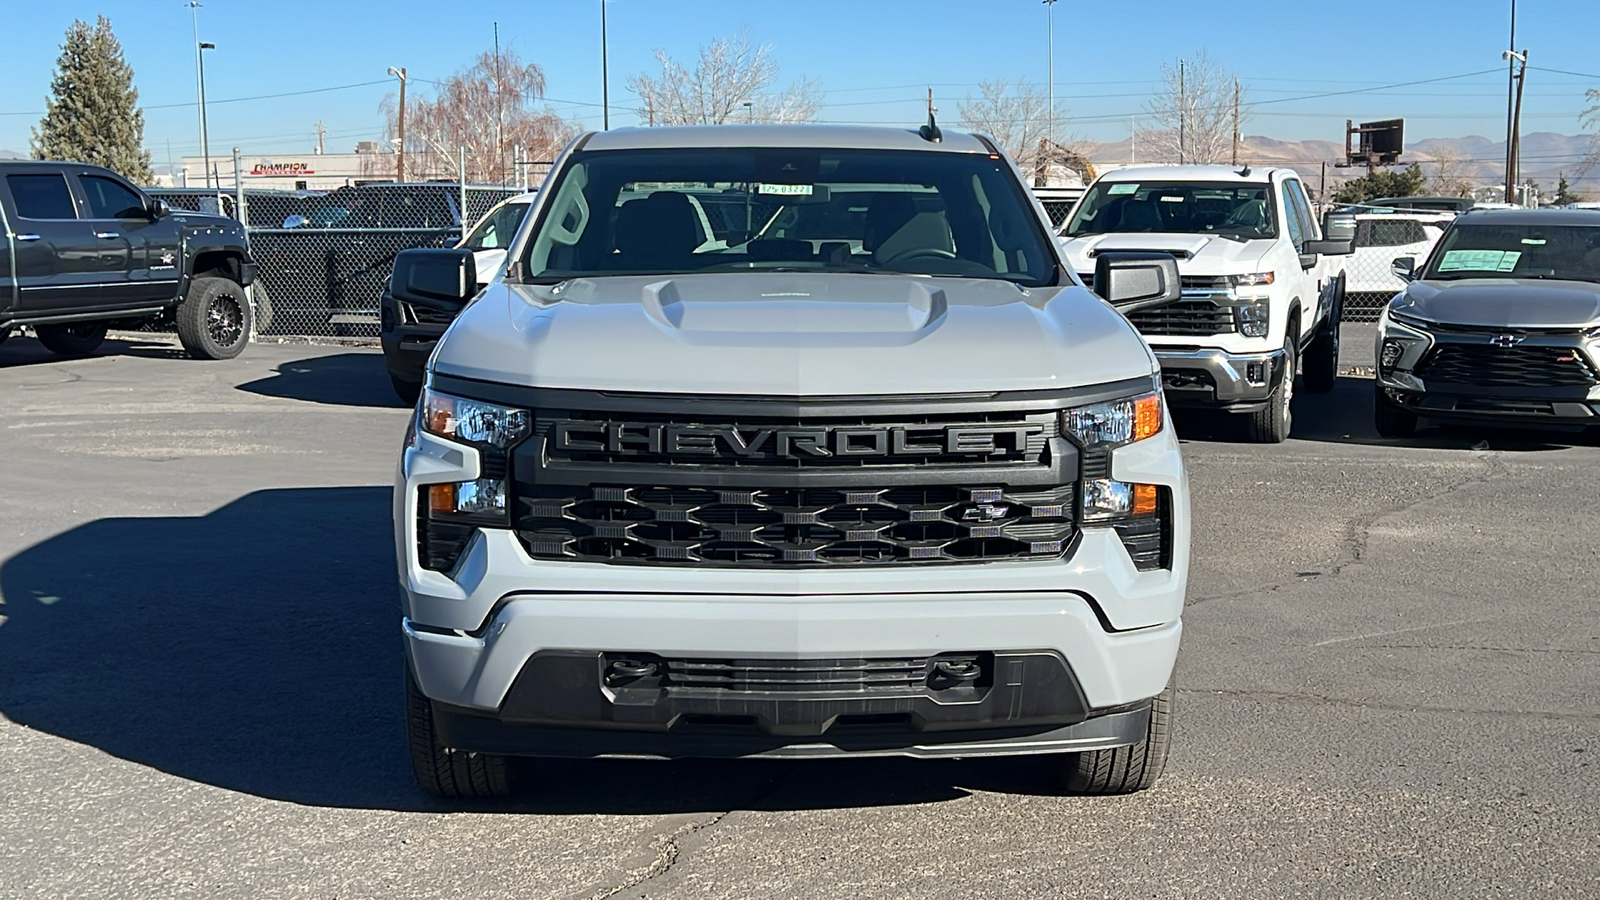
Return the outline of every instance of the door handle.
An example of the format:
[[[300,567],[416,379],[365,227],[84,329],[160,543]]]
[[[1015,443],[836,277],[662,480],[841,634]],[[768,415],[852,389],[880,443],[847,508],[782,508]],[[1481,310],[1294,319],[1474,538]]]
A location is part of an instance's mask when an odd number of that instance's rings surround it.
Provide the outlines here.
[[[37,234],[16,234],[14,236],[16,240],[23,241],[36,241],[41,240],[41,235]]]
[[[115,232],[95,232],[95,237],[102,239],[116,239],[120,237],[120,234]]]

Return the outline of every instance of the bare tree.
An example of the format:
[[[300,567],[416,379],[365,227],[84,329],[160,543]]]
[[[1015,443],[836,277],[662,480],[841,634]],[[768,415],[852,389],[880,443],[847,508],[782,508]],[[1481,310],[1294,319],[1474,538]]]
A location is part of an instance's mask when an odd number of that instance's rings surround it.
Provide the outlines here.
[[[699,57],[692,71],[657,48],[654,55],[661,68],[661,77],[653,78],[643,72],[629,76],[627,85],[642,101],[638,113],[650,125],[686,125],[735,123],[743,121],[776,122],[801,122],[813,119],[821,104],[818,82],[802,78],[781,91],[768,91],[778,80],[778,67],[771,57],[771,45],[755,43],[747,29],[742,29],[734,38],[719,38],[700,48]]]
[[[539,105],[546,84],[542,69],[535,63],[524,63],[514,49],[507,48],[497,54],[491,51],[479,54],[473,65],[437,83],[434,97],[408,101],[406,137],[407,169],[419,179],[457,178],[459,148],[466,148],[466,177],[470,182],[506,184],[517,182],[513,156],[520,149],[525,159],[551,160],[576,132],[576,127],[546,106]],[[384,101],[388,135],[394,135],[397,110],[393,96]]]
[[[1428,189],[1439,196],[1467,197],[1471,195],[1473,184],[1466,167],[1465,159],[1454,151],[1438,150],[1433,153],[1433,159],[1430,167],[1433,171],[1428,180]]]
[[[1055,143],[1068,118],[1068,111],[1058,103],[1052,117],[1046,91],[1041,86],[1021,81],[994,80],[979,82],[979,97],[968,96],[957,105],[960,127],[990,137],[1026,171],[1050,165],[1059,147],[1045,148]]]
[[[1577,174],[1581,176],[1596,165],[1600,165],[1600,89],[1588,89],[1585,97],[1592,104],[1580,113],[1580,125],[1594,132],[1590,140],[1590,150],[1580,165]]]
[[[1145,105],[1149,115],[1156,123],[1156,128],[1140,132],[1140,151],[1157,162],[1224,163],[1231,161],[1237,79],[1219,63],[1215,63],[1203,52],[1162,66],[1162,89]],[[1238,98],[1240,132],[1248,119],[1245,92],[1240,88]]]

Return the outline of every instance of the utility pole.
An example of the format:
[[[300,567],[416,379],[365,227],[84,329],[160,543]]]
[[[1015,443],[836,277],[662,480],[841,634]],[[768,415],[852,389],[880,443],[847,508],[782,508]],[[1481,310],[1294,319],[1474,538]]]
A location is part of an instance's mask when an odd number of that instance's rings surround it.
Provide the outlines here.
[[[397,154],[396,183],[403,183],[405,179],[405,124],[407,71],[405,67],[389,67],[387,72],[390,76],[397,77],[400,83],[399,102],[397,117]]]
[[[502,170],[501,185],[507,184],[503,168],[505,162],[504,155],[503,130],[503,85],[501,73],[501,57],[498,36],[498,21],[493,23],[495,57],[495,89],[496,111],[494,168]]]
[[[607,0],[600,0],[602,33],[602,95],[603,117],[603,130],[609,130],[608,70],[608,55],[606,9]]]
[[[1233,105],[1232,165],[1237,166],[1239,162],[1240,128],[1240,82],[1236,77]]]
[[[1135,118],[1130,115],[1130,164],[1137,163],[1137,134]]]
[[[325,124],[320,120],[316,123],[317,139],[315,154],[321,156],[324,152]]]
[[[1180,164],[1186,163],[1186,141],[1185,137],[1186,125],[1186,98],[1185,75],[1185,63],[1180,58],[1179,65],[1179,87],[1180,91],[1179,104],[1179,130],[1178,139],[1180,159]]]
[[[1053,101],[1053,8],[1057,0],[1041,0],[1047,6],[1048,14],[1047,86],[1047,103],[1045,141],[1053,143],[1054,106]]]
[[[1523,50],[1520,55],[1512,54],[1522,63],[1517,77],[1517,84],[1515,97],[1510,148],[1510,167],[1508,171],[1508,194],[1515,185],[1519,174],[1520,164],[1520,115],[1526,78],[1528,50]],[[1508,198],[1507,202],[1517,202]]]

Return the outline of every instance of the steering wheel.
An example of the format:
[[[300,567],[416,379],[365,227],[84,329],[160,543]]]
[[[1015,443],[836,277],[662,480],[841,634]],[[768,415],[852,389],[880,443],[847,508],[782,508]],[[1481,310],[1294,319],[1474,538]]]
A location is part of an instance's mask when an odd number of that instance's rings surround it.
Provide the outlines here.
[[[948,260],[958,259],[955,253],[941,248],[927,247],[912,247],[898,253],[884,261],[885,264],[924,258],[928,258]]]

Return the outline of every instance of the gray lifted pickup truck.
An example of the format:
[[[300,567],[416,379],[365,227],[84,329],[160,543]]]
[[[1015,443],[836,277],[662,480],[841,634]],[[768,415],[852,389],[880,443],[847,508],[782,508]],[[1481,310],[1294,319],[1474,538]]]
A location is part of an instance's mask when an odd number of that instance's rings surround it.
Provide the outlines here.
[[[0,341],[20,326],[30,326],[46,349],[65,355],[90,354],[100,346],[111,322],[163,317],[172,319],[184,348],[196,358],[221,359],[237,356],[250,338],[252,311],[244,289],[256,274],[243,226],[229,217],[171,211],[165,202],[151,199],[111,170],[85,164],[4,160],[0,165],[0,303]]]
[[[915,129],[774,125],[628,129],[582,136],[562,155],[511,248],[505,273],[468,304],[438,343],[404,448],[393,502],[413,767],[424,789],[448,797],[496,795],[512,790],[511,756],[775,757],[1047,755],[1071,791],[1117,794],[1150,786],[1164,767],[1189,553],[1188,489],[1153,353],[1115,306],[1171,302],[1180,289],[1172,254],[1100,254],[1094,295],[1073,275],[1014,165],[985,137]],[[464,300],[478,289],[470,250],[411,250],[398,291]],[[698,209],[714,212],[713,239],[703,238]]]

